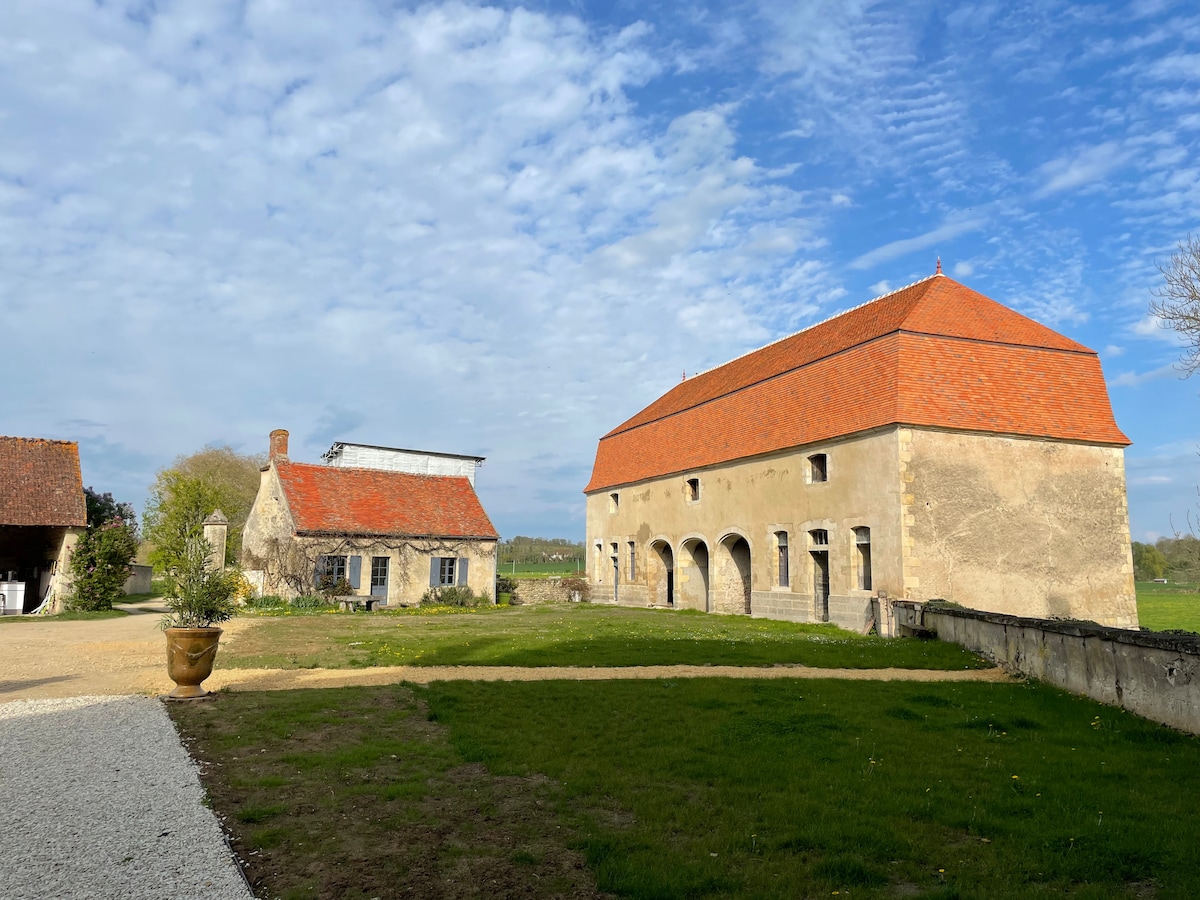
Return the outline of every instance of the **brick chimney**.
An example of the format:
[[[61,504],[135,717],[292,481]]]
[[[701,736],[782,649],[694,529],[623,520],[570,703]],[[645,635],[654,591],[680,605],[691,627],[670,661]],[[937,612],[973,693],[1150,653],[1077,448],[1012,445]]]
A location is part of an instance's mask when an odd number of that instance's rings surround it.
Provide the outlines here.
[[[277,460],[284,461],[288,461],[288,447],[289,431],[282,429],[276,429],[271,432],[269,438],[269,461],[273,462]]]

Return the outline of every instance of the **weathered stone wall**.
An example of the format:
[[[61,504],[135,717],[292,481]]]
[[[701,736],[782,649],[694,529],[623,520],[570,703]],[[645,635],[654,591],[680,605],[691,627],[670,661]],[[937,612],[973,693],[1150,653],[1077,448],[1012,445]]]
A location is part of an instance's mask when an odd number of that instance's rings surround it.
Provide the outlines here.
[[[1013,672],[1038,679],[1110,705],[1122,707],[1141,716],[1189,732],[1200,734],[1200,636],[1178,636],[1112,628],[1090,623],[1017,617],[968,609],[900,601],[892,605],[897,623],[902,629],[934,631],[939,639],[955,642],[1002,665]]]
[[[901,480],[897,428],[888,428],[843,439],[654,479],[617,489],[595,492],[586,498],[587,572],[593,602],[643,606],[666,606],[666,572],[673,573],[674,606],[723,613],[745,613],[747,580],[751,615],[818,622],[826,616],[814,600],[814,564],[810,531],[820,528],[828,532],[829,587],[828,619],[847,628],[861,629],[878,590],[903,597],[904,577],[901,560]],[[859,590],[854,527],[870,528],[872,589]],[[829,479],[813,483],[808,457],[826,454]],[[787,534],[788,584],[780,584],[778,532]],[[688,481],[699,478],[699,498],[694,500]],[[630,578],[630,543],[636,556],[635,574]],[[611,493],[619,495],[613,511]]]
[[[562,587],[561,578],[514,578],[516,585],[516,594],[522,605],[538,605],[550,603],[565,603],[571,601],[568,592]]]
[[[126,580],[122,590],[125,595],[147,593],[152,590],[152,583],[153,567],[148,565],[131,565],[132,572]]]
[[[890,594],[915,600],[944,599],[972,608],[1025,616],[1088,620],[1123,628],[1138,627],[1122,449],[1051,441],[913,429],[900,430],[902,475],[905,482],[905,593]]]

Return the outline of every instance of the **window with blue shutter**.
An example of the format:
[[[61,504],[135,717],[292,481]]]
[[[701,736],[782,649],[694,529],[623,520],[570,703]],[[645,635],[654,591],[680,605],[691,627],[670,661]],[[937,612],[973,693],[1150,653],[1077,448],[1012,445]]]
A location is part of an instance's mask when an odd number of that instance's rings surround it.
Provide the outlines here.
[[[468,559],[464,558],[459,558],[457,561],[457,584],[465,586],[468,582]]]
[[[440,583],[440,567],[441,559],[437,557],[431,557],[430,576],[429,583],[430,587],[437,587]]]
[[[359,589],[360,585],[362,564],[362,560],[361,556],[351,556],[349,559],[349,571],[348,580],[351,588],[355,590]]]

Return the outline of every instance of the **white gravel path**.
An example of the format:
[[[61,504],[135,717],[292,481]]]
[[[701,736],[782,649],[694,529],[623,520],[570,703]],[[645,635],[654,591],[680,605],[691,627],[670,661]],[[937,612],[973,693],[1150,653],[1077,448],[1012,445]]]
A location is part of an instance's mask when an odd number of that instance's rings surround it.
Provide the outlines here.
[[[0,704],[0,898],[91,898],[253,900],[223,838],[217,819],[204,804],[198,773],[159,700],[133,696],[89,697],[45,700],[24,700]]]

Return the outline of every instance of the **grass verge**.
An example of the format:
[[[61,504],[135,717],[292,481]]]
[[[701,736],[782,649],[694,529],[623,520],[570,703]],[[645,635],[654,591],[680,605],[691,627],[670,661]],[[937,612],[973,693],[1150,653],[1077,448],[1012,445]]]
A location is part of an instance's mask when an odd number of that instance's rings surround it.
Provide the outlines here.
[[[438,608],[367,614],[327,613],[297,616],[263,616],[222,649],[221,666],[235,668],[335,668],[401,665],[612,666],[689,664],[765,665],[789,663],[823,667],[868,668],[885,667],[951,669],[986,667],[984,662],[956,645],[941,642],[866,637],[825,625],[809,625],[685,611],[638,609],[573,604],[535,607],[464,609]]]
[[[1200,632],[1200,584],[1158,584],[1150,582],[1138,582],[1136,586],[1139,621],[1142,626],[1154,630],[1181,630]]]
[[[113,609],[98,611],[67,611],[52,615],[24,615],[0,616],[0,624],[20,622],[34,623],[39,622],[85,621],[118,618],[122,618],[130,614],[124,610]]]
[[[563,896],[594,896],[597,889],[622,897],[916,897],[1193,897],[1200,886],[1194,860],[1200,826],[1190,807],[1200,788],[1200,740],[1040,685],[738,681],[705,679],[635,682],[438,683],[418,690],[400,687],[225,695],[214,704],[169,708],[205,766],[204,780],[262,894],[281,897],[436,896],[533,897],[544,878],[557,879]],[[580,881],[579,859],[593,874]]]

